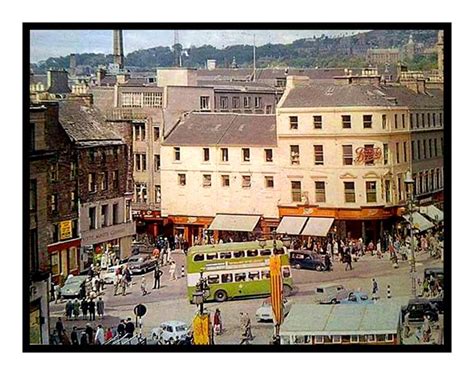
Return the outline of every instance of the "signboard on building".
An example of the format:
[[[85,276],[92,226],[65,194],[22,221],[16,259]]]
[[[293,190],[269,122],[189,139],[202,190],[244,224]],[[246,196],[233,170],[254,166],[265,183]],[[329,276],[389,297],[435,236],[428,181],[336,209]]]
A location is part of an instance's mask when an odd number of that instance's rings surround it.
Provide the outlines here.
[[[135,224],[132,222],[128,223],[124,223],[102,228],[82,232],[82,245],[85,246],[90,245],[94,245],[128,236],[131,236],[135,234]]]
[[[356,155],[356,159],[355,159],[357,163],[369,163],[373,162],[382,158],[382,152],[380,148],[378,147],[358,147],[355,151]]]
[[[72,221],[70,220],[66,220],[68,221],[62,221],[59,226],[60,228],[60,232],[59,236],[60,241],[72,238]]]

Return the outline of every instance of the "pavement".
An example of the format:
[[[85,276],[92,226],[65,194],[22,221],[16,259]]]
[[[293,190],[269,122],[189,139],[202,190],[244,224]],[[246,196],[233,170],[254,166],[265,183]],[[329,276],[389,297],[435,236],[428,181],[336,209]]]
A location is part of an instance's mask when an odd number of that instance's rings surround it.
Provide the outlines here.
[[[54,328],[57,318],[61,316],[67,332],[71,331],[73,324],[82,329],[88,322],[94,327],[101,323],[105,328],[117,326],[120,320],[130,317],[134,320],[133,309],[139,302],[147,306],[147,312],[143,319],[143,334],[148,337],[153,329],[166,320],[178,320],[190,324],[197,311],[196,307],[189,302],[186,296],[186,277],[181,278],[181,267],[185,262],[185,255],[180,251],[174,251],[171,258],[177,263],[176,272],[178,279],[170,281],[169,266],[162,267],[161,289],[153,289],[153,272],[144,274],[150,294],[143,296],[140,289],[141,275],[134,276],[126,296],[113,296],[113,285],[107,285],[102,296],[105,303],[105,315],[103,319],[90,322],[85,320],[65,321],[65,302],[56,304],[52,302],[50,306],[51,327]],[[380,289],[379,296],[385,300],[387,285],[390,285],[392,297],[408,300],[411,294],[411,284],[410,267],[407,261],[399,262],[399,268],[395,270],[387,256],[381,260],[374,256],[366,255],[353,264],[353,270],[345,271],[342,263],[335,261],[332,272],[319,272],[308,270],[293,270],[295,293],[289,298],[295,303],[314,303],[314,288],[320,283],[339,282],[349,289],[360,289],[370,294],[372,283],[372,278],[376,278]],[[216,344],[239,344],[241,334],[239,320],[240,312],[247,312],[251,318],[253,338],[252,344],[269,344],[273,333],[273,323],[261,323],[255,321],[255,311],[263,303],[263,298],[240,299],[222,303],[210,302],[205,304],[205,309],[213,313],[217,307],[221,310],[224,332],[215,338]],[[424,267],[442,265],[441,260],[434,260],[427,254],[417,253],[417,276],[422,280]],[[442,330],[434,330],[433,336],[442,336]],[[404,342],[413,343],[413,338]]]

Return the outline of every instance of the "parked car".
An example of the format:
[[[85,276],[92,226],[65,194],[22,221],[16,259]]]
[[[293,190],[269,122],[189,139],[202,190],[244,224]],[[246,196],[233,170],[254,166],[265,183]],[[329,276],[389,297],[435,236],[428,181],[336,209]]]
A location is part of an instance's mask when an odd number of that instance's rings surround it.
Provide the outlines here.
[[[426,315],[430,321],[438,321],[439,317],[437,308],[430,300],[418,298],[418,299],[410,299],[408,305],[402,308],[402,316],[404,321],[407,313],[409,313],[408,318],[408,323],[419,323],[424,321],[424,316]]]
[[[310,269],[318,271],[324,271],[326,268],[323,258],[317,254],[311,251],[307,250],[295,250],[290,252],[290,265],[297,269]]]
[[[158,344],[172,345],[182,341],[186,341],[187,336],[189,336],[189,328],[187,324],[183,322],[179,321],[168,321],[161,323],[159,327],[153,328],[151,332],[151,336],[152,340],[157,340]]]
[[[132,256],[128,259],[127,265],[129,269],[132,274],[143,273],[150,271],[154,269],[157,263],[158,262],[149,255],[140,254]]]
[[[271,299],[267,297],[263,302],[261,306],[257,309],[256,314],[256,320],[259,321],[271,321],[273,320],[273,316],[271,303]],[[284,300],[283,298],[283,312],[284,316],[288,315],[288,312],[289,314],[291,308],[292,302],[290,301],[285,298]]]
[[[316,298],[316,302],[323,304],[324,303],[331,303],[335,304],[348,297],[350,291],[347,290],[343,285],[335,283],[328,283],[326,284],[322,284],[316,287],[315,290]]]
[[[114,265],[116,266],[111,266],[107,268],[107,270],[102,272],[101,276],[105,283],[108,284],[113,284],[115,280],[116,271],[117,269],[123,267],[120,265]]]
[[[440,267],[429,267],[424,269],[424,278],[430,280],[431,276],[432,276],[436,279],[437,279],[441,287],[444,288],[444,269]]]
[[[61,298],[81,298],[85,297],[88,293],[90,286],[88,280],[88,276],[80,275],[70,277],[66,280],[64,285],[61,289]]]
[[[339,304],[374,304],[373,300],[369,299],[369,297],[366,293],[357,291],[355,292],[350,292],[347,297],[347,298],[342,299]]]

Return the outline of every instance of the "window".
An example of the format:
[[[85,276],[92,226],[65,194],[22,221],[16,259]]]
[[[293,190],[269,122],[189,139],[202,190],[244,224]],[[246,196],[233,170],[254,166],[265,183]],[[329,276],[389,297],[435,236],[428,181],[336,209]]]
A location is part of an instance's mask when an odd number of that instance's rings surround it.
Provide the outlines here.
[[[398,129],[398,114],[395,114],[394,117],[394,121],[395,129]]]
[[[53,224],[53,232],[52,239],[53,243],[59,241],[59,224],[55,223],[57,224]]]
[[[89,222],[89,230],[96,229],[96,207],[90,207],[89,210],[89,216],[88,214]]]
[[[443,120],[443,114],[441,113],[439,113],[439,125],[442,126],[444,125]]]
[[[267,114],[271,114],[273,111],[273,106],[271,105],[266,105],[265,108],[265,113]]]
[[[145,130],[145,124],[143,123],[139,124],[134,124],[134,137],[135,141],[144,141],[146,136]]]
[[[135,154],[135,170],[138,171],[146,171],[146,154]]]
[[[403,142],[403,159],[406,164],[407,161],[407,142]]]
[[[434,141],[434,156],[437,157],[438,155],[438,145],[437,138],[435,138]]]
[[[186,174],[178,174],[178,184],[181,186],[185,186],[186,184]]]
[[[240,98],[238,97],[232,97],[232,108],[240,108]]]
[[[209,148],[203,148],[203,161],[205,161],[205,162],[210,160],[210,152]]]
[[[251,98],[247,96],[245,97],[244,98],[244,107],[246,108],[250,108],[250,102]]]
[[[209,275],[208,274],[207,279],[208,284],[218,284],[219,282],[219,276],[217,275]]]
[[[119,218],[119,205],[118,203],[114,203],[113,205],[112,216],[112,224],[115,225],[120,223]]]
[[[75,161],[71,161],[70,166],[70,179],[73,180],[77,177],[78,167],[77,162]]]
[[[132,92],[123,92],[121,96],[121,103],[122,107],[127,108],[138,108],[143,106],[143,95],[142,93]]]
[[[211,177],[211,175],[209,174],[204,174],[203,177],[203,187],[211,187],[212,182]]]
[[[385,180],[385,199],[386,203],[391,203],[392,199],[391,198],[391,181],[389,180]]]
[[[69,270],[73,270],[78,268],[77,259],[77,248],[75,247],[70,247],[68,250],[68,254]]]
[[[343,150],[343,165],[352,165],[353,163],[353,154],[352,145],[344,145],[342,146]]]
[[[251,176],[242,176],[242,188],[250,188],[251,186]]]
[[[397,184],[398,182],[397,187],[398,197],[398,201],[402,200],[402,181],[401,177],[398,177],[397,180]]]
[[[374,145],[372,144],[365,144],[364,147],[365,154],[371,156],[371,157],[366,158],[365,163],[365,165],[374,165]]]
[[[429,113],[426,114],[427,120],[427,124],[429,128],[431,125],[431,117]]]
[[[228,97],[224,96],[226,97],[220,97],[220,108],[223,109],[227,109],[228,107]]]
[[[291,145],[290,148],[290,160],[292,165],[297,165],[300,163],[299,154],[299,146],[297,145]]]
[[[35,151],[36,149],[36,124],[32,122],[30,122],[30,151]]]
[[[416,118],[415,116],[416,120],[416,127],[419,128],[420,124],[419,118],[419,114],[417,112],[416,114]]]
[[[396,163],[399,164],[400,162],[400,155],[399,144],[397,141],[396,146]]]
[[[289,268],[290,267],[283,267],[282,272],[283,270],[282,274],[283,272],[283,278],[287,278],[291,276],[291,272]]]
[[[50,165],[50,179],[53,183],[54,182],[58,180],[58,166],[59,166],[58,162],[54,163],[55,164]]]
[[[320,115],[314,115],[313,117],[313,121],[314,129],[322,129],[322,116]]]
[[[259,272],[257,271],[252,271],[248,273],[248,276],[249,280],[259,280],[260,278]]]
[[[100,175],[101,190],[104,191],[108,189],[108,173],[106,172],[102,173]]]
[[[254,250],[247,250],[247,257],[253,257],[258,256],[258,250],[256,249]]]
[[[154,171],[159,171],[161,166],[161,164],[160,155],[154,155]]]
[[[203,261],[204,261],[204,254],[200,253],[199,253],[195,255],[194,258],[194,262]]]
[[[108,225],[108,205],[102,205],[101,208],[101,227],[107,227]]]
[[[410,127],[412,130],[414,126],[414,122],[413,120],[414,118],[412,113],[410,113]]]
[[[376,338],[375,335],[369,334],[371,335],[366,335],[366,341],[369,342],[376,342]]]
[[[118,174],[118,170],[114,170],[116,171],[112,171],[112,184],[114,189],[118,189],[119,185]]]
[[[226,273],[228,274],[222,274],[221,277],[221,282],[224,283],[228,283],[232,282],[233,278],[233,275],[230,273]]]
[[[274,180],[273,176],[265,176],[265,187],[268,188],[273,188],[274,186]]]
[[[430,158],[432,158],[432,139],[429,139],[428,141],[429,157]]]
[[[372,115],[363,115],[363,129],[372,128]]]
[[[265,158],[266,162],[273,162],[273,150],[271,149],[266,149],[264,150],[265,154]]]
[[[426,139],[423,139],[423,151],[424,159],[427,159],[427,150],[426,143]]]
[[[222,148],[221,151],[221,161],[223,162],[227,162],[229,161],[228,150],[227,148]]]
[[[315,197],[316,202],[326,202],[325,187],[325,182],[323,181],[315,181]]]
[[[276,86],[279,87],[285,87],[286,85],[286,78],[277,78],[276,81]]]
[[[402,114],[402,128],[405,128],[405,114]]]
[[[131,199],[127,199],[126,201],[125,199],[125,220],[126,222],[130,222],[132,221],[131,208]]]
[[[210,109],[209,104],[210,104],[210,100],[209,96],[201,96],[200,99],[200,109],[203,110],[208,110]]]
[[[106,151],[102,151],[100,152],[101,158],[101,162],[104,166],[106,163],[107,159],[106,155]]]
[[[155,203],[161,203],[161,186],[159,185],[155,185]]]
[[[415,143],[412,139],[411,144],[411,159],[412,161],[415,160]]]
[[[37,207],[37,181],[33,179],[31,180],[30,181],[29,200],[29,207],[32,212],[36,211]]]
[[[261,279],[270,279],[270,271],[268,270],[263,270],[265,271],[261,271]]]
[[[384,165],[387,165],[388,163],[389,155],[389,151],[388,144],[383,144],[383,161]]]
[[[420,160],[421,158],[421,141],[419,140],[417,140],[417,160]]]
[[[392,334],[386,334],[385,337],[385,341],[388,342],[393,342],[394,340],[394,335]]]
[[[260,108],[261,106],[261,99],[263,98],[259,97],[255,97],[254,100],[255,98],[255,108]]]
[[[230,179],[229,175],[223,175],[221,176],[222,186],[225,187],[229,187],[230,185]]]
[[[382,129],[386,129],[387,121],[387,116],[384,114],[382,114]]]
[[[181,160],[180,157],[180,148],[178,147],[174,147],[174,159],[175,161],[179,161]]]
[[[423,113],[421,114],[422,124],[423,129],[425,126],[425,113]]]
[[[249,162],[250,160],[250,149],[248,148],[242,148],[242,158],[243,162]]]
[[[162,107],[162,93],[160,92],[146,92],[148,93],[143,93],[143,106],[146,107],[154,108],[158,108]]]
[[[315,165],[322,165],[324,164],[324,160],[323,145],[314,145],[314,149]]]
[[[344,186],[345,200],[346,203],[354,203],[356,202],[355,191],[355,183],[353,182],[344,182]]]
[[[88,176],[88,191],[91,192],[95,192],[96,190],[96,174],[94,173],[89,173]]]
[[[374,181],[367,181],[366,184],[366,195],[367,203],[375,203],[377,200],[376,182]]]
[[[212,260],[217,259],[218,255],[217,253],[209,253],[207,254],[206,255],[206,260]]]
[[[75,191],[71,191],[70,194],[70,207],[73,211],[77,210],[77,192]]]
[[[154,129],[154,142],[159,141],[160,137],[160,127],[158,126],[154,126],[153,131]]]
[[[236,258],[241,258],[245,256],[245,254],[243,250],[239,250],[241,251],[234,251],[233,253],[233,257]]]
[[[340,335],[335,335],[333,336],[332,337],[332,342],[335,343],[342,343],[342,339]]]
[[[302,198],[301,186],[301,182],[299,181],[291,181],[291,187],[292,201],[295,202],[301,202]]]
[[[296,116],[291,116],[289,117],[290,123],[290,129],[295,130],[299,129],[298,128],[298,117]]]
[[[261,249],[259,253],[260,256],[270,256],[271,254],[271,250],[269,249]]]
[[[51,255],[50,259],[51,265],[51,271],[52,275],[58,275],[60,274],[59,263],[59,253],[57,252],[52,254]]]
[[[351,116],[349,115],[342,115],[342,127],[345,129],[350,129],[351,127]]]

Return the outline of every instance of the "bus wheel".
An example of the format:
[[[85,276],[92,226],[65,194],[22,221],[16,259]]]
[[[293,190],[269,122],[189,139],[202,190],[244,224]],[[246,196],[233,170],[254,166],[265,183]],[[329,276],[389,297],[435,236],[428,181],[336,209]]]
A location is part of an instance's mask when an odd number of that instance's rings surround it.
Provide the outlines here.
[[[290,285],[284,284],[283,287],[283,296],[286,297],[290,296],[292,292],[292,287],[288,286]]]
[[[215,294],[215,297],[214,297],[217,302],[224,302],[227,298],[227,294],[226,292],[222,290],[217,290]]]

